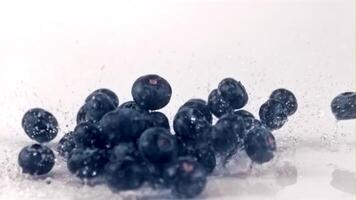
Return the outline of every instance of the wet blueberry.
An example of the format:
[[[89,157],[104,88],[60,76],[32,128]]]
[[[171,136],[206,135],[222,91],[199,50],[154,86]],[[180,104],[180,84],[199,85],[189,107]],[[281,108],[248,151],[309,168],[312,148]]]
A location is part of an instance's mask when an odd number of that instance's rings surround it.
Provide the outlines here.
[[[136,161],[133,157],[127,157],[122,160],[123,161],[117,162],[111,162],[106,165],[105,170],[105,178],[110,188],[115,191],[130,190],[132,190],[140,188],[143,184],[144,183],[147,170],[145,168],[141,163]]]
[[[221,154],[223,157],[227,156],[230,152],[235,151],[238,147],[238,140],[239,142],[238,136],[235,132],[234,129],[238,130],[240,125],[232,123],[232,120],[228,118],[222,118],[217,122],[211,130],[211,135],[212,139],[213,147],[216,153]]]
[[[175,196],[179,198],[192,198],[196,197],[202,193],[206,185],[207,179],[207,175],[205,170],[194,158],[188,157],[181,157],[178,161],[175,167],[175,172],[172,170],[171,174],[174,175],[175,174],[173,184],[172,193]]]
[[[39,144],[32,144],[34,145],[27,146],[22,149],[19,155],[18,159],[18,163],[22,169],[23,173],[26,173],[32,175],[40,175],[47,174],[53,167],[55,163],[55,158],[54,154],[51,149],[43,145]]]
[[[281,102],[285,107],[287,111],[287,115],[289,116],[292,115],[296,112],[298,107],[297,100],[294,94],[290,91],[282,88],[283,89],[278,89],[272,92],[270,99],[275,99]]]
[[[180,110],[187,107],[195,109],[201,112],[205,117],[207,121],[211,124],[212,122],[212,113],[210,111],[206,101],[205,101],[201,99],[191,99],[186,102],[186,103],[181,106],[179,110]]]
[[[119,100],[116,94],[112,91],[108,89],[103,88],[101,89],[96,90],[93,92],[87,97],[85,102],[87,103],[87,102],[91,101],[91,100],[96,98],[96,95],[100,94],[104,94],[107,95],[114,105],[116,108],[119,104]]]
[[[189,108],[185,107],[178,111],[179,112],[175,115],[173,123],[173,127],[177,136],[184,140],[193,140],[199,137],[200,137],[201,134],[205,134],[208,129],[209,129],[211,125],[210,124],[206,119],[204,115],[198,110],[193,108]]]
[[[231,78],[224,78],[219,84],[218,89],[223,99],[229,103],[233,109],[239,109],[243,107],[247,104],[248,100],[248,95],[243,85],[239,82]]]
[[[105,166],[108,161],[105,151],[97,149],[83,149],[77,148],[72,151],[72,152],[69,157],[67,162],[67,166],[70,172],[78,177],[82,179],[92,178],[96,177],[102,173]]]
[[[115,146],[111,151],[110,149],[109,161],[112,162],[119,162],[123,161],[127,156],[131,157],[135,159],[138,159],[140,156],[138,149],[138,147],[136,147],[136,144],[132,142],[123,142],[125,143],[120,143]]]
[[[110,143],[110,145],[116,146],[115,145],[120,142],[129,142],[134,141],[139,138],[142,133],[145,129],[146,125],[144,115],[139,112],[135,110],[126,108],[122,108],[108,113],[102,118],[99,124],[102,133],[105,137]]]
[[[74,139],[73,132],[68,132],[70,133],[66,133],[60,140],[57,146],[57,150],[59,155],[65,158],[68,158],[69,155],[76,146],[75,143]]]
[[[255,119],[254,115],[249,112],[245,110],[236,110],[238,111],[234,111],[233,114],[240,116],[244,121],[245,126],[245,130],[246,134],[252,129],[256,127],[258,127],[262,125],[262,124],[259,120]]]
[[[356,117],[356,93],[354,92],[346,92],[337,96],[332,100],[331,107],[333,113],[337,120],[344,120],[355,119]]]
[[[57,136],[58,130],[58,123],[55,117],[50,113],[40,108],[35,108],[28,111],[27,111],[22,120],[22,126],[27,135],[33,140],[34,140],[40,143],[48,142],[52,140]]]
[[[168,129],[170,129],[169,121],[167,117],[163,113],[156,111],[157,112],[152,112],[147,114],[146,117],[147,117],[146,124],[147,122],[147,127],[162,127]]]
[[[166,80],[161,77],[157,75],[146,75],[137,79],[133,85],[131,92],[134,100],[138,106],[146,110],[157,110],[162,108],[168,104],[171,98],[172,92],[171,86]]]
[[[77,123],[85,122],[98,123],[105,114],[116,109],[116,107],[112,101],[106,94],[100,93],[96,93],[95,96],[88,101],[86,103],[79,111],[77,117]]]
[[[83,122],[76,126],[73,136],[74,140],[75,143],[78,148],[102,148],[100,149],[106,148],[107,145],[105,136],[102,134],[97,126],[91,123],[87,122]]]
[[[120,105],[119,108],[124,108],[133,109],[141,113],[148,113],[146,112],[148,111],[144,110],[138,106],[135,102],[136,101],[130,101],[126,102]]]
[[[165,165],[175,160],[178,153],[178,149],[176,140],[174,136],[165,128],[156,127],[148,129],[143,133],[139,139],[139,149],[142,156],[147,160],[152,163],[156,165]]]
[[[213,113],[216,117],[220,117],[225,114],[233,110],[231,106],[221,95],[218,90],[214,89],[209,95],[208,100],[208,107],[212,114]]]
[[[287,112],[285,107],[282,103],[277,100],[273,99],[270,99],[260,107],[259,113],[260,119],[263,125],[272,130],[280,129],[287,121]]]
[[[276,144],[274,136],[273,136],[269,130],[261,127],[259,127],[250,131],[245,142],[245,149],[247,154],[251,159],[253,161],[260,164],[270,161],[274,156],[274,154],[276,150]]]

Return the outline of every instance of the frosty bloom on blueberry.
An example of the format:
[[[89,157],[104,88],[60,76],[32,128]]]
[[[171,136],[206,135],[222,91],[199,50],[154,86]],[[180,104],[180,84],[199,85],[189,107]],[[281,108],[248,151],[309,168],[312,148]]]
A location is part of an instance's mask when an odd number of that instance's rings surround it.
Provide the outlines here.
[[[22,126],[28,136],[32,139],[36,141],[41,143],[48,142],[52,140],[57,136],[58,130],[58,123],[55,117],[50,113],[40,108],[35,108],[28,111],[27,111],[22,120]]]

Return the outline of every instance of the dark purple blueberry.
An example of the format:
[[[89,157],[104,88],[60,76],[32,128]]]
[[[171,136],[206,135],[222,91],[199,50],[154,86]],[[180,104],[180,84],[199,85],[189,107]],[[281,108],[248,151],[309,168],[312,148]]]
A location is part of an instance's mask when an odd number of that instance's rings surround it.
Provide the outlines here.
[[[57,150],[59,155],[65,158],[68,158],[69,155],[76,146],[75,143],[74,138],[72,130],[71,132],[66,133],[60,140],[57,146]]]
[[[99,124],[102,133],[109,142],[111,146],[114,146],[120,142],[132,142],[139,138],[142,133],[145,129],[146,125],[144,115],[139,112],[135,110],[126,108],[122,108],[108,113],[102,118]]]
[[[206,134],[206,131],[211,127],[210,123],[206,120],[205,116],[199,110],[191,108],[186,108],[185,108],[180,109],[176,115],[175,115],[173,123],[173,127],[177,136],[184,140],[193,140],[197,138],[201,137],[202,134]]]
[[[55,163],[55,156],[51,149],[43,145],[39,144],[32,144],[34,145],[27,146],[22,149],[18,157],[18,163],[21,168],[22,168],[22,172],[27,174],[34,175],[41,175],[46,174],[51,171]]]
[[[138,147],[136,147],[135,143],[130,142],[126,142],[124,143],[120,143],[115,146],[110,152],[109,158],[110,162],[120,162],[124,160],[128,156],[136,159],[137,158],[142,155],[139,154]]]
[[[77,117],[77,123],[85,122],[98,123],[105,114],[116,109],[115,105],[112,101],[106,94],[100,93],[96,93],[90,100],[86,102],[86,103],[79,111]]]
[[[86,99],[86,103],[92,100],[93,99],[95,99],[97,94],[103,94],[107,95],[114,105],[116,107],[118,107],[119,103],[119,99],[116,94],[112,91],[108,89],[103,88],[101,89],[96,90],[89,95]]]
[[[167,117],[163,113],[156,111],[157,112],[152,112],[147,114],[146,117],[147,117],[146,124],[147,122],[147,127],[151,128],[152,127],[162,127],[168,129],[170,129],[169,121]]]
[[[35,108],[28,111],[27,111],[22,120],[22,126],[27,135],[33,140],[38,141],[36,142],[43,143],[48,142],[52,140],[57,136],[58,130],[58,123],[55,117],[50,113],[40,108]]]
[[[287,115],[290,116],[294,114],[297,110],[298,109],[298,105],[297,100],[294,94],[290,91],[286,89],[281,88],[273,91],[270,97],[270,99],[275,99],[281,102],[285,107],[287,111]]]
[[[181,106],[179,110],[180,110],[187,107],[190,108],[192,108],[200,111],[205,117],[207,121],[211,124],[212,124],[212,113],[210,111],[206,101],[205,101],[201,99],[191,99],[186,102],[186,103]]]
[[[105,170],[105,178],[110,188],[114,191],[132,190],[140,188],[143,184],[144,183],[147,170],[146,171],[145,166],[135,160],[135,159],[131,157],[127,157],[122,160],[123,161],[117,162],[111,162],[106,165]]]
[[[151,75],[146,75],[141,77],[137,79],[133,85],[131,92],[134,100],[140,108],[147,110],[157,110],[162,108],[166,106],[169,102],[171,98],[172,92],[171,86],[166,80],[161,77],[157,75]]]
[[[356,93],[354,92],[347,92],[343,93],[334,98],[331,104],[331,108],[333,113],[337,120],[346,120],[355,119],[356,117]]]
[[[91,123],[87,122],[84,122],[77,125],[74,131],[73,136],[76,147],[81,148],[98,148],[103,149],[107,147],[106,140],[105,136],[103,135],[97,126]]]
[[[251,159],[253,161],[259,164],[265,163],[273,159],[275,151],[276,151],[276,142],[274,137],[268,129],[260,127],[259,127],[250,131],[245,142],[245,149],[247,154]]]
[[[147,160],[152,163],[156,165],[165,165],[172,162],[176,159],[178,153],[178,149],[176,140],[174,136],[167,129],[158,127],[148,129],[143,133],[139,139],[139,149],[142,156]]]
[[[228,102],[233,109],[239,109],[243,107],[247,104],[248,100],[248,95],[246,91],[244,86],[239,82],[231,78],[224,78],[219,84],[218,89],[221,95],[226,102]]]
[[[229,102],[226,101],[221,95],[217,89],[215,89],[209,94],[208,101],[208,107],[212,114],[213,113],[216,117],[220,117],[223,115],[233,110]]]
[[[67,162],[67,166],[70,172],[80,178],[83,179],[93,178],[98,176],[102,174],[105,166],[108,161],[106,153],[104,150],[94,149],[85,149],[77,148],[72,151],[72,152],[69,157]]]
[[[259,113],[260,119],[263,125],[271,130],[273,130],[280,129],[287,121],[287,117],[288,117],[286,109],[283,103],[282,103],[277,100],[273,99],[269,99],[267,102],[262,105],[259,111]]]
[[[171,173],[174,178],[172,190],[173,195],[179,198],[194,198],[202,193],[206,185],[207,179],[207,175],[205,170],[194,158],[188,157],[181,157],[178,161],[175,167],[175,173],[173,167]]]

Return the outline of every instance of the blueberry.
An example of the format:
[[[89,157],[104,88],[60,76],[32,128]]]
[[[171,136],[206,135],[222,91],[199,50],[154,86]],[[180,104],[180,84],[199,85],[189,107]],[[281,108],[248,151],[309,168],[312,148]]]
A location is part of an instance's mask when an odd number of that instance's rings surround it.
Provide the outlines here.
[[[143,133],[139,139],[139,149],[142,156],[147,160],[152,163],[156,165],[165,165],[175,160],[178,153],[178,149],[175,137],[165,128],[156,127],[148,129]]]
[[[245,149],[247,154],[251,159],[253,161],[260,164],[270,161],[274,157],[274,153],[276,150],[276,144],[274,136],[271,133],[268,129],[260,127],[259,127],[250,131],[245,142]]]
[[[94,149],[87,149],[75,148],[69,156],[67,163],[67,166],[70,172],[78,177],[82,179],[93,178],[98,176],[102,173],[105,166],[108,161],[107,156],[104,150]]]
[[[196,109],[200,111],[205,117],[207,121],[211,124],[212,122],[212,115],[207,104],[207,102],[201,99],[191,99],[186,102],[186,103],[181,106],[179,110],[180,110],[187,107],[190,108]]]
[[[209,95],[208,100],[208,107],[212,114],[213,113],[216,117],[220,117],[223,115],[231,111],[232,109],[232,108],[229,102],[226,101],[221,95],[218,90],[214,89]]]
[[[172,92],[171,86],[166,80],[161,77],[157,75],[146,75],[137,79],[134,83],[131,91],[133,98],[137,105],[143,109],[148,110],[157,110],[162,108],[168,104],[171,98]]]
[[[70,133],[66,133],[60,140],[57,146],[57,150],[59,155],[65,158],[68,158],[69,155],[76,146],[75,143],[74,139],[73,132],[68,132]]]
[[[119,108],[124,108],[133,109],[140,112],[141,113],[145,113],[146,115],[147,111],[145,110],[144,110],[137,105],[134,101],[129,101],[127,102],[126,102],[120,105]]]
[[[102,134],[97,126],[91,123],[87,122],[83,122],[76,126],[73,136],[74,140],[75,143],[78,148],[99,148],[104,149],[107,145],[105,136]]]
[[[112,91],[108,89],[103,88],[101,89],[96,90],[89,95],[86,99],[86,103],[92,100],[93,99],[95,99],[98,94],[103,94],[107,95],[114,105],[116,108],[119,104],[119,100],[116,94]]]
[[[280,129],[287,121],[287,112],[285,107],[284,104],[274,99],[269,99],[267,102],[262,105],[259,111],[259,113],[260,119],[263,125],[272,130]]]
[[[211,134],[213,145],[213,147],[216,153],[223,155],[223,157],[227,155],[231,152],[236,150],[238,147],[238,138],[237,134],[233,131],[233,126],[234,126],[228,118],[224,118],[224,119],[219,120],[211,130]]]
[[[86,103],[79,111],[77,117],[77,123],[85,122],[98,123],[103,116],[107,113],[116,109],[115,105],[114,104],[110,98],[105,94],[101,93],[96,93],[96,95],[87,102]]]
[[[246,137],[245,125],[245,121],[244,118],[232,113],[228,113],[228,114],[223,115],[216,124],[215,126],[225,127],[225,128],[229,127],[233,133],[237,136],[237,143],[238,147],[244,146],[243,145],[243,143]]]
[[[203,148],[201,149],[196,149],[193,155],[192,156],[196,157],[198,162],[205,170],[208,174],[212,173],[216,166],[216,159],[214,151],[210,148]]]
[[[201,134],[205,134],[208,129],[209,129],[211,125],[210,124],[206,119],[204,115],[198,110],[193,108],[189,108],[185,107],[178,111],[174,118],[173,125],[176,135],[184,140],[190,140],[198,138]]]
[[[252,129],[256,127],[262,126],[262,124],[259,120],[255,119],[254,115],[249,112],[245,110],[236,110],[232,113],[239,116],[244,120],[245,128],[245,130],[246,134]]]
[[[129,142],[134,141],[139,138],[142,133],[145,129],[146,125],[144,115],[135,110],[126,108],[122,108],[108,113],[102,118],[99,124],[102,133],[109,142],[110,140],[110,145],[114,145],[120,142]]]
[[[248,100],[248,95],[243,85],[239,82],[231,78],[224,78],[219,84],[218,89],[223,99],[229,103],[233,109],[239,109],[243,107],[247,104]]]
[[[282,88],[283,89],[278,89],[272,92],[270,99],[275,99],[281,102],[285,107],[287,111],[287,115],[290,116],[294,114],[297,110],[298,107],[297,100],[294,94],[290,91]]]
[[[337,96],[332,100],[331,107],[333,113],[337,120],[344,120],[355,119],[356,117],[356,93],[354,92],[346,92]]]
[[[196,197],[202,193],[206,185],[207,179],[207,175],[204,169],[194,158],[188,157],[183,157],[178,160],[175,168],[176,172],[171,174],[175,174],[173,183],[172,194],[179,198],[192,198]]]
[[[215,168],[216,164],[216,160],[215,153],[211,145],[211,141],[204,141],[200,140],[194,141],[188,140],[190,141],[184,141],[179,138],[177,138],[178,152],[179,157],[186,156],[190,156],[196,158],[199,163],[205,168],[207,173],[211,173]]]
[[[32,144],[34,145],[27,146],[22,149],[19,155],[18,159],[18,163],[22,169],[23,173],[26,173],[32,175],[40,175],[47,174],[53,167],[55,163],[55,158],[54,154],[51,149],[43,145],[39,144]]]
[[[27,135],[32,139],[40,143],[48,142],[52,140],[57,136],[58,130],[58,123],[55,117],[50,113],[40,108],[35,108],[28,111],[27,111],[22,120],[22,126]]]
[[[120,162],[111,162],[106,165],[105,170],[105,178],[110,188],[115,191],[126,190],[132,190],[140,188],[143,184],[145,180],[146,173],[147,171],[141,163],[130,157],[126,157],[125,159]]]
[[[110,152],[109,159],[110,162],[120,162],[124,160],[127,156],[137,159],[141,156],[140,155],[138,149],[138,148],[135,143],[129,142],[123,142],[125,143],[120,143],[115,146]]]
[[[150,127],[162,127],[168,129],[170,129],[169,121],[168,119],[163,113],[159,112],[151,112],[146,115],[147,117],[147,126]]]

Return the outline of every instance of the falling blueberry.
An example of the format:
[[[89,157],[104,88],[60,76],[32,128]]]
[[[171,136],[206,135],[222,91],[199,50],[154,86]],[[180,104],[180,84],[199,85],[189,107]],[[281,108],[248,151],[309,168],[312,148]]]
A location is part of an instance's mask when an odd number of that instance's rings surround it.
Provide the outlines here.
[[[98,176],[101,175],[105,166],[108,161],[105,151],[97,149],[85,149],[77,148],[72,151],[72,152],[69,157],[67,162],[67,166],[70,172],[80,178],[83,179],[93,178]]]
[[[331,106],[332,112],[337,120],[346,120],[355,119],[356,117],[356,93],[354,92],[345,92],[335,97],[332,101]]]
[[[205,117],[207,121],[211,124],[212,122],[212,114],[209,109],[208,105],[206,101],[201,99],[191,99],[189,100],[178,109],[180,110],[187,107],[188,108],[192,108],[200,111]]]
[[[157,110],[162,108],[168,104],[171,98],[172,90],[170,84],[163,78],[157,75],[146,75],[141,77],[136,80],[132,87],[132,91],[131,91],[133,98],[137,105],[143,109],[148,110]]]
[[[78,113],[77,118],[77,123],[85,122],[98,123],[105,114],[116,109],[115,105],[109,97],[105,94],[101,93],[98,93],[94,96],[81,107]]]
[[[260,127],[258,127],[252,130],[251,130],[246,139],[245,144],[245,149],[247,154],[251,159],[253,161],[260,164],[265,163],[273,159],[275,151],[276,151],[276,142],[274,137],[268,129]]]
[[[270,99],[260,107],[259,113],[260,119],[263,125],[272,130],[280,129],[287,121],[288,117],[286,108],[285,108],[284,104],[277,100],[273,99]]]
[[[270,99],[275,99],[281,102],[285,107],[287,111],[287,115],[290,116],[294,114],[297,110],[298,106],[297,100],[294,94],[290,91],[282,88],[283,89],[278,89],[272,92]]]
[[[150,162],[157,165],[165,165],[169,163],[174,161],[177,157],[178,151],[177,143],[175,138],[168,130],[164,128],[155,127],[146,130],[141,136],[139,140],[139,149],[142,156]]]
[[[56,119],[52,114],[45,110],[40,108],[35,108],[28,111],[27,111],[22,120],[22,126],[28,136],[32,139],[40,143],[48,142],[52,140],[57,136],[58,130],[58,123]]]
[[[208,99],[208,107],[212,114],[213,113],[216,117],[220,117],[225,114],[233,110],[231,105],[230,104],[230,103],[225,100],[217,89],[214,90],[210,92]]]
[[[207,179],[207,175],[205,170],[194,158],[188,157],[183,157],[178,160],[175,168],[176,172],[171,174],[175,174],[172,192],[173,195],[179,198],[192,198],[196,197],[202,193],[206,185]]]
[[[99,94],[103,94],[107,95],[114,105],[116,107],[118,107],[119,103],[119,99],[116,94],[112,91],[108,89],[104,88],[96,90],[89,95],[86,99],[86,103],[92,100],[93,99],[97,98],[96,96]]]
[[[19,165],[22,169],[23,173],[29,174],[32,175],[42,175],[46,174],[51,171],[55,163],[55,156],[51,149],[43,145],[39,144],[32,144],[34,145],[27,146],[22,149],[18,157],[18,161]]]
[[[60,140],[57,146],[57,150],[59,155],[65,158],[68,158],[69,155],[76,146],[75,143],[74,139],[73,132],[68,132],[70,133],[66,133]]]
[[[239,82],[234,79],[230,78],[224,78],[219,84],[218,89],[223,99],[230,104],[233,109],[239,109],[243,107],[247,104],[248,100],[248,95],[246,91],[244,86]]]
[[[143,184],[144,183],[147,170],[146,171],[145,166],[135,160],[135,159],[131,157],[127,157],[122,160],[123,161],[117,162],[111,162],[106,165],[105,170],[105,178],[110,188],[114,191],[132,190],[140,188]]]

